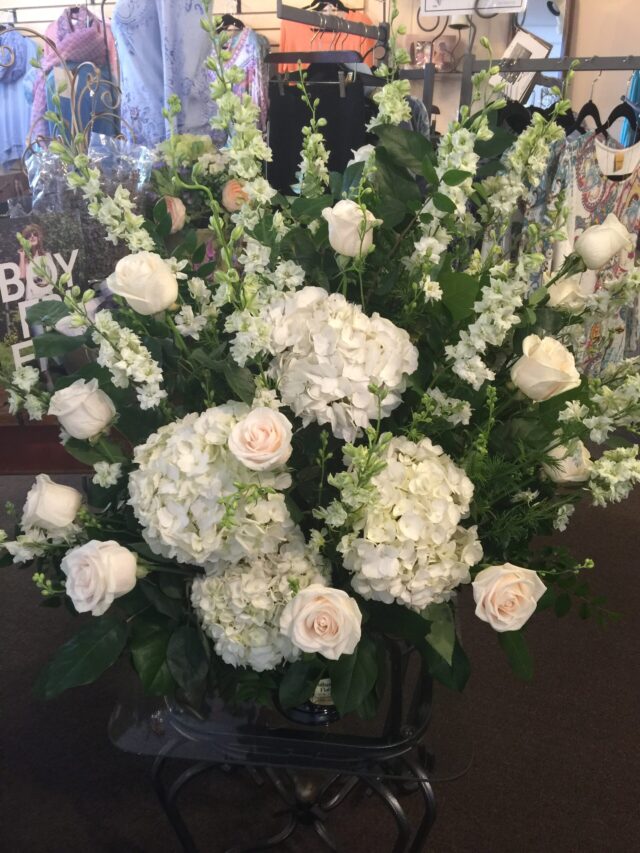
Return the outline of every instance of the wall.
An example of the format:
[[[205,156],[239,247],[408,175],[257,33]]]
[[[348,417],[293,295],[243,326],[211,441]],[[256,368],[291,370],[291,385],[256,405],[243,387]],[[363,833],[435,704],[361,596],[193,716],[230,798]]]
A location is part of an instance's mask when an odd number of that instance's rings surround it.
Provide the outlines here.
[[[640,54],[640,17],[638,0],[615,0],[606,3],[601,0],[573,0],[576,6],[568,50],[572,56],[620,56]],[[612,108],[620,102],[620,97],[627,92],[630,72],[604,72],[594,88],[594,99],[603,118],[607,116]],[[597,73],[584,72],[576,74],[572,87],[571,100],[578,109],[590,98],[591,89]],[[621,128],[621,121],[613,129]]]

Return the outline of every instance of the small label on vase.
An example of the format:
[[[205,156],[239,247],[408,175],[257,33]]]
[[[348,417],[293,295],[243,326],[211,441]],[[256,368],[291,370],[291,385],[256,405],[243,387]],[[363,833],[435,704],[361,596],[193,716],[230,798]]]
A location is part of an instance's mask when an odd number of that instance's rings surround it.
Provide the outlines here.
[[[319,681],[317,685],[314,693],[311,699],[311,703],[318,705],[333,705],[333,702],[331,692],[331,680],[328,678],[324,678]]]

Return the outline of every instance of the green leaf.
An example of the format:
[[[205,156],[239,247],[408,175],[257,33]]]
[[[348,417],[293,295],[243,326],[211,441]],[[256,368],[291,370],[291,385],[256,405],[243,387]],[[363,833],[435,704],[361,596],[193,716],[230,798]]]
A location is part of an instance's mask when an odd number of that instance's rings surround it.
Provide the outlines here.
[[[445,659],[428,643],[424,643],[421,649],[431,675],[450,689],[462,692],[470,675],[470,666],[469,661],[460,643],[456,640],[450,666]]]
[[[347,166],[341,180],[341,191],[337,195],[345,194],[350,197],[352,189],[357,189],[360,184],[365,165],[365,162],[359,162]]]
[[[453,656],[456,640],[456,633],[453,612],[447,603],[429,605],[423,613],[424,617],[431,623],[429,632],[426,638],[428,644],[451,666],[453,661]]]
[[[131,649],[134,666],[140,677],[145,692],[151,695],[161,695],[173,693],[175,687],[175,683],[168,666],[167,659],[167,647],[172,633],[169,620],[159,616],[140,616],[133,622],[133,638],[131,644]]]
[[[480,157],[490,159],[499,159],[504,152],[512,145],[515,140],[516,136],[503,128],[497,127],[493,129],[493,136],[490,140],[476,141],[475,148],[476,152]]]
[[[382,210],[390,199],[402,204],[407,211],[416,202],[420,203],[422,196],[415,180],[406,168],[399,166],[384,147],[377,147],[376,152],[376,170],[373,177],[380,199]]]
[[[422,164],[422,174],[429,184],[434,187],[438,186],[439,180],[437,173],[431,159],[425,158]]]
[[[234,362],[229,359],[225,362],[223,370],[225,378],[231,389],[241,401],[251,404],[255,395],[255,381],[251,372],[248,368],[239,366]]]
[[[149,579],[144,579],[138,584],[147,599],[158,612],[171,618],[177,620],[181,620],[184,610],[182,603],[174,598],[169,598],[153,583]]]
[[[387,125],[378,126],[374,131],[394,160],[416,173],[423,173],[423,165],[425,161],[431,162],[431,157],[433,153],[433,148],[430,142],[421,134],[395,126]]]
[[[109,616],[94,618],[60,648],[38,677],[34,689],[35,695],[43,699],[50,699],[70,688],[94,682],[98,677],[116,661],[122,652],[126,643],[128,633],[126,624]]]
[[[455,321],[461,321],[473,314],[473,305],[476,301],[480,285],[477,279],[464,273],[452,272],[442,272],[437,278],[443,293],[442,300]]]
[[[281,253],[283,260],[293,260],[306,270],[317,261],[318,253],[310,232],[304,227],[292,228],[283,238],[281,242]]]
[[[373,688],[375,684],[378,669],[376,643],[369,637],[363,634],[354,653],[350,655],[343,655],[336,661],[329,661],[327,666],[331,680],[331,689],[334,702],[339,712],[343,715],[355,710],[359,707]]]
[[[26,315],[28,323],[32,325],[39,324],[50,326],[54,325],[60,320],[69,315],[69,310],[65,304],[60,300],[47,299],[49,300],[43,300],[27,308]]]
[[[302,658],[288,666],[280,683],[278,695],[280,705],[285,709],[294,707],[303,703],[311,697],[322,672],[323,664],[317,659],[306,660]]]
[[[472,173],[463,170],[451,169],[442,176],[442,181],[449,186],[457,186],[469,178],[473,177]]]
[[[415,612],[395,603],[387,604],[381,602],[367,601],[363,608],[368,615],[370,624],[382,633],[407,640],[415,644],[423,642],[429,628],[429,625],[421,615]]]
[[[437,210],[445,213],[452,214],[456,212],[456,207],[453,201],[447,196],[441,193],[435,192],[432,197],[432,201]]]
[[[192,693],[202,688],[208,673],[208,659],[199,632],[194,626],[184,625],[175,630],[171,636],[167,649],[167,660],[169,669],[176,682],[188,693]]]
[[[166,237],[170,234],[172,225],[171,218],[168,212],[165,200],[162,197],[156,204],[153,211],[153,218],[157,232],[160,237]]]
[[[324,208],[332,206],[333,200],[331,196],[327,195],[314,198],[297,198],[293,203],[291,209],[292,213],[298,221],[307,223],[319,218]]]
[[[33,338],[33,345],[35,354],[37,358],[56,357],[62,356],[78,349],[85,345],[86,341],[85,335],[70,337],[54,331],[50,331]]]
[[[520,631],[498,632],[498,639],[501,646],[505,652],[509,664],[514,673],[520,678],[524,680],[531,680],[533,676],[533,662],[523,634]]]
[[[77,460],[88,465],[93,465],[97,461],[122,462],[126,461],[126,457],[118,444],[102,439],[101,445],[92,445],[88,442],[76,439],[68,439],[64,447],[67,453]]]

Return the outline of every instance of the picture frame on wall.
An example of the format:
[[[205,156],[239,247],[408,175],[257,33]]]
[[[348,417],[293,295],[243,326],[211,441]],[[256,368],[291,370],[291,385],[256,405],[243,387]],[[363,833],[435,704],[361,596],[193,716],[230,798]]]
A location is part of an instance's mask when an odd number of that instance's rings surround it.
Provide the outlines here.
[[[548,57],[552,49],[552,45],[548,42],[523,29],[518,29],[512,40],[505,50],[502,59],[536,59]],[[490,83],[496,86],[501,80],[505,82],[504,96],[510,100],[524,102],[535,82],[537,72],[511,72],[506,69],[491,78]]]
[[[472,14],[475,10],[485,14],[500,13],[509,13],[518,14],[525,11],[528,0],[421,0],[421,14],[428,16],[446,16],[456,14]]]

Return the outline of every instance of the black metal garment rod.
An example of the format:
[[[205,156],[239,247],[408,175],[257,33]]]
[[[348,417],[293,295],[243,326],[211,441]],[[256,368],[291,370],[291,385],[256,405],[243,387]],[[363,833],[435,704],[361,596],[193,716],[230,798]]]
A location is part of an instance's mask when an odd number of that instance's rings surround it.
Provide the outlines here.
[[[510,72],[566,72],[570,70],[573,64],[577,62],[576,71],[617,71],[640,70],[640,56],[624,56],[602,57],[597,56],[587,57],[566,57],[554,59],[549,58],[527,59],[512,59],[494,60],[491,64],[499,67]],[[489,60],[479,60],[472,54],[466,54],[463,58],[463,66],[460,105],[470,106],[472,91],[472,76],[477,72],[489,67]]]
[[[346,33],[374,40],[386,47],[388,40],[388,26],[385,22],[377,26],[354,21],[331,14],[302,9],[286,5],[281,0],[277,0],[277,15],[279,19],[292,21],[306,24],[328,32]]]
[[[357,51],[316,51],[314,52],[273,52],[268,54],[264,60],[265,64],[294,64],[298,62],[304,64],[317,63],[321,64],[362,63],[362,56]]]

